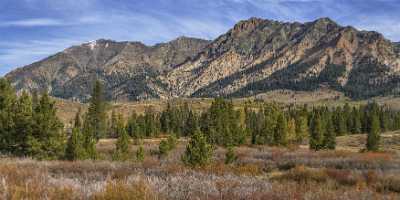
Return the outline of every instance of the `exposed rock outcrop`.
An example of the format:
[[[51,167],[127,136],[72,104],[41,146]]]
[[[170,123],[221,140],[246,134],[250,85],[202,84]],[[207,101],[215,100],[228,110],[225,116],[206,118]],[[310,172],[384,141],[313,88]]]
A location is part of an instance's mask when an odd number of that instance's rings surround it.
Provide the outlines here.
[[[327,17],[306,23],[289,23],[253,18],[236,23],[231,30],[212,41],[181,37],[171,42],[150,46],[137,42],[116,42],[108,40],[99,40],[70,48],[44,60],[14,71],[6,75],[18,90],[48,90],[53,96],[84,101],[88,99],[93,80],[97,78],[104,82],[108,99],[119,100],[134,100],[150,98],[190,97],[213,97],[217,96],[240,97],[257,94],[276,89],[286,89],[307,91],[325,87],[340,91],[353,98],[366,98],[379,95],[400,94],[400,45],[384,38],[380,33],[358,30],[352,27],[342,27]]]

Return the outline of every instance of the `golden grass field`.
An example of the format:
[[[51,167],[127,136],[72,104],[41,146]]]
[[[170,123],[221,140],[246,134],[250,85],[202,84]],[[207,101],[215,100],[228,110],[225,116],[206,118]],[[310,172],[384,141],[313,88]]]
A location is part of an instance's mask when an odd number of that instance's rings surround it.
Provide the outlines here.
[[[167,156],[161,157],[157,154],[159,139],[146,139],[142,141],[145,152],[145,160],[141,162],[135,160],[135,152],[138,146],[133,144],[130,146],[131,157],[127,162],[110,161],[115,139],[100,140],[97,147],[101,160],[93,161],[38,161],[27,158],[0,158],[0,199],[22,199],[37,200],[41,199],[62,200],[110,200],[114,199],[121,200],[135,199],[142,200],[184,200],[188,199],[213,200],[226,199],[230,200],[253,199],[261,200],[268,199],[289,200],[293,199],[316,200],[322,199],[367,200],[383,199],[396,200],[400,198],[400,156],[399,151],[400,135],[398,132],[384,134],[382,143],[385,151],[377,153],[359,153],[364,145],[364,136],[360,135],[343,136],[338,138],[338,149],[334,151],[310,151],[306,146],[285,148],[262,146],[243,146],[235,148],[235,153],[238,158],[233,164],[228,165],[224,164],[224,160],[226,149],[219,147],[215,149],[212,163],[208,166],[200,168],[189,168],[183,165],[180,159],[188,139],[181,138],[176,148],[170,152]]]

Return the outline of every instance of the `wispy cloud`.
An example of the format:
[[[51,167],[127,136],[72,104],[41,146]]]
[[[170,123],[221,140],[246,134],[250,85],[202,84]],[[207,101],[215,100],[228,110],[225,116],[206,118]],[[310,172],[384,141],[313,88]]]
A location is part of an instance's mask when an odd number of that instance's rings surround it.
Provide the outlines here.
[[[0,22],[0,26],[8,26],[25,27],[46,26],[60,26],[65,24],[65,23],[59,20],[46,18],[37,18],[33,19],[28,19],[18,20],[12,21]]]
[[[0,41],[0,76],[4,75],[15,67],[19,67],[28,64],[27,61],[31,62],[40,60],[50,55],[63,50],[71,45],[76,45],[80,44],[83,40],[63,39],[52,39],[48,40],[34,40],[22,42],[15,42]]]
[[[0,21],[0,27],[41,27],[62,26],[72,26],[92,24],[98,23],[100,22],[98,18],[94,16],[84,16],[78,19],[74,19],[73,21],[67,21],[62,19],[42,18],[32,18],[16,20],[6,21]]]

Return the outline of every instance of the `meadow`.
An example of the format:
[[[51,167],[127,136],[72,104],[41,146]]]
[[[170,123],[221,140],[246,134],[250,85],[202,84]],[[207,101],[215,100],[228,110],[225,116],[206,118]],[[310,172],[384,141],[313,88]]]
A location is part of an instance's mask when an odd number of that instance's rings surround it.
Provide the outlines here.
[[[224,164],[226,149],[217,147],[214,152],[211,164],[204,167],[190,168],[182,164],[181,157],[187,142],[187,138],[181,138],[176,148],[167,155],[161,157],[157,152],[160,139],[146,139],[141,143],[145,150],[145,158],[143,162],[136,161],[134,154],[138,146],[133,144],[130,147],[132,158],[122,162],[110,161],[115,139],[102,139],[97,145],[97,149],[100,155],[100,159],[96,161],[38,161],[27,158],[2,158],[0,164],[0,199],[93,199],[97,200],[108,199],[141,199],[145,200],[168,199],[353,199],[400,199],[400,153],[399,149],[400,137],[399,131],[382,135],[382,152],[359,153],[363,146],[364,135],[343,136],[338,138],[337,151],[310,151],[306,146],[307,144],[285,148],[250,145],[245,145],[235,148],[237,159],[233,164]]]

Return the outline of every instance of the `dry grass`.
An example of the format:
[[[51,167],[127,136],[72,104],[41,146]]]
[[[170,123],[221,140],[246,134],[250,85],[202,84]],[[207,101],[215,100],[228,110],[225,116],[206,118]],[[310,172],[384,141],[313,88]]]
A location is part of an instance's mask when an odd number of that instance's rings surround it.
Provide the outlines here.
[[[377,153],[362,153],[347,150],[314,152],[303,148],[288,149],[262,146],[244,146],[234,149],[239,158],[233,165],[224,165],[225,148],[217,148],[214,154],[213,163],[207,167],[194,169],[188,168],[181,164],[180,158],[185,148],[186,140],[181,140],[177,146],[168,156],[160,158],[152,152],[157,150],[159,139],[143,140],[146,157],[144,161],[140,163],[133,159],[125,162],[110,162],[108,156],[114,146],[114,140],[103,140],[99,143],[98,147],[105,160],[68,162],[64,161],[36,161],[28,159],[22,159],[2,158],[0,164],[0,199],[138,199],[183,199],[317,199],[400,199],[400,155],[397,151]],[[132,145],[131,149],[133,158],[137,146]]]

